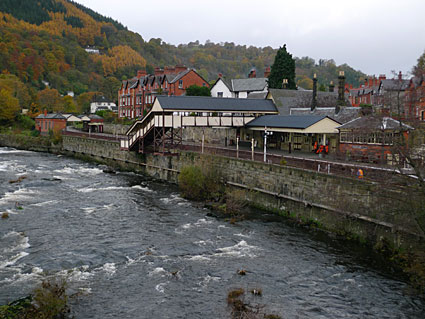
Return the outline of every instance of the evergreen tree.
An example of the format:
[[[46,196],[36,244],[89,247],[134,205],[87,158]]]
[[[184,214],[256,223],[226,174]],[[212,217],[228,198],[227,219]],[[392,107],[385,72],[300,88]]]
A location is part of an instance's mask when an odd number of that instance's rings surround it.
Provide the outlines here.
[[[288,79],[288,84],[287,89],[296,89],[295,76],[295,60],[293,59],[291,54],[287,52],[286,48],[286,44],[278,50],[273,64],[271,67],[271,72],[268,79],[269,88],[275,88],[279,89],[283,87],[282,86],[283,79]]]

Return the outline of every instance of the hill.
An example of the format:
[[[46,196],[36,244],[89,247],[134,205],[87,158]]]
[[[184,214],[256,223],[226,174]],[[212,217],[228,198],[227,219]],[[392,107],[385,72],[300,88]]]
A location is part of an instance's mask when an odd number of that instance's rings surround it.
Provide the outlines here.
[[[152,72],[155,66],[161,66],[181,64],[197,69],[199,73],[210,81],[215,80],[219,72],[230,78],[245,77],[253,66],[261,73],[265,66],[271,66],[277,50],[270,47],[260,48],[229,43],[209,43],[201,44],[197,41],[176,46],[168,44],[160,39],[152,39],[145,41],[142,36],[129,30],[119,22],[99,14],[75,2],[66,0],[40,0],[36,1],[18,0],[1,0],[0,5],[0,69],[2,73],[15,75],[27,86],[33,103],[37,102],[37,91],[44,89],[46,84],[64,94],[68,91],[72,91],[77,95],[90,91],[103,91],[110,99],[116,99],[116,93],[121,79],[134,76],[139,68],[146,68],[148,72]],[[346,65],[338,66],[331,60],[321,60],[317,63],[309,57],[296,59],[297,71],[297,79],[300,85],[307,88],[312,85],[310,79],[314,73],[318,73],[319,83],[326,84],[332,80],[336,81],[339,70],[344,70],[348,81],[356,85],[366,75]],[[99,54],[86,52],[88,46],[99,50]]]

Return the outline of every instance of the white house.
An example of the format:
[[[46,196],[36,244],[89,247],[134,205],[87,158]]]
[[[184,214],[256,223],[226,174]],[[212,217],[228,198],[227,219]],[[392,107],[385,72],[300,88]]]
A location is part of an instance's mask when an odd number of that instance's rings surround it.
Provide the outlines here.
[[[221,77],[219,77],[211,89],[211,97],[236,98],[248,98],[248,95],[254,93],[262,93],[267,94],[268,88],[267,78],[258,78],[236,79],[232,79],[229,81],[227,81]]]
[[[227,98],[231,98],[233,97],[231,83],[229,83],[221,77],[220,76],[212,87],[210,91],[211,91],[211,96],[214,97]]]
[[[117,107],[115,103],[111,101],[109,101],[106,97],[102,96],[95,96],[93,99],[93,100],[90,105],[90,113],[95,113],[96,111],[103,110],[109,110],[115,112],[117,112]]]

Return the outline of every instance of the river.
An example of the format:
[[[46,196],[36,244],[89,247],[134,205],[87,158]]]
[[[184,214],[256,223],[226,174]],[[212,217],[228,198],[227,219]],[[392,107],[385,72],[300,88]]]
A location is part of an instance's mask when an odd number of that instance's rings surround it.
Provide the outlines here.
[[[76,319],[99,318],[228,318],[229,312],[226,302],[227,292],[235,288],[262,289],[262,297],[249,297],[251,302],[264,305],[268,313],[278,314],[285,318],[425,318],[424,301],[411,294],[408,284],[384,268],[371,252],[328,236],[286,223],[279,218],[268,215],[258,215],[233,225],[220,218],[210,217],[207,210],[180,197],[175,186],[130,173],[105,174],[101,166],[55,155],[0,148],[0,212],[9,212],[9,219],[0,219],[0,305],[29,294],[45,275],[67,276],[71,292],[82,292],[80,297],[71,300],[72,312]],[[237,274],[238,269],[245,269],[247,273],[244,277]],[[22,176],[27,177],[18,183],[8,183]]]

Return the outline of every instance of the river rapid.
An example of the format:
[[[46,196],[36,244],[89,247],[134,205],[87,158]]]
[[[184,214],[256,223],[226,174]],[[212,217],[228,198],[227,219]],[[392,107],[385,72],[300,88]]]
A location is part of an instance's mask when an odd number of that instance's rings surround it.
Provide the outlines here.
[[[208,216],[209,211],[181,198],[175,186],[130,173],[105,174],[100,166],[60,156],[0,148],[0,213],[7,212],[10,218],[0,220],[0,305],[27,295],[47,274],[68,277],[70,292],[81,292],[80,297],[71,300],[72,314],[77,318],[229,318],[226,300],[227,292],[235,288],[262,289],[262,297],[248,297],[251,302],[264,305],[268,313],[278,314],[285,318],[425,318],[424,301],[408,293],[409,285],[386,270],[377,261],[371,252],[326,236],[287,223],[276,217],[265,215],[231,224],[222,219]],[[27,176],[20,183],[8,183],[22,176]],[[247,273],[244,277],[237,274],[238,269],[245,269]]]

